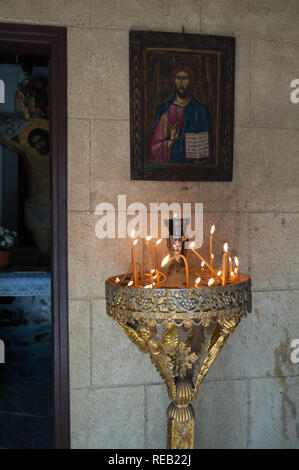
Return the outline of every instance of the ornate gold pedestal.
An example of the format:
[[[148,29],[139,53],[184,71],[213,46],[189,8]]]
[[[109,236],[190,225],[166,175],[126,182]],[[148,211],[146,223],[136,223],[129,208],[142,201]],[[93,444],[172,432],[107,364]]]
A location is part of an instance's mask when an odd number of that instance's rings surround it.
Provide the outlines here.
[[[141,352],[150,354],[151,359],[161,376],[166,382],[171,402],[167,411],[168,424],[167,435],[167,449],[192,449],[194,444],[194,410],[190,403],[196,396],[201,383],[228,337],[235,329],[243,316],[251,311],[251,283],[248,275],[241,274],[239,283],[222,286],[194,288],[158,288],[152,289],[130,288],[116,282],[117,277],[109,278],[106,282],[106,296],[107,314],[116,320],[129,338],[137,345]]]

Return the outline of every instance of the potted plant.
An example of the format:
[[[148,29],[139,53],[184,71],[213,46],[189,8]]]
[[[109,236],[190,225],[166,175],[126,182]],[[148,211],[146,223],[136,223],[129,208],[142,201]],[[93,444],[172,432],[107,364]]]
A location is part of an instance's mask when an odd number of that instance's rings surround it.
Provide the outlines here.
[[[0,269],[3,269],[7,267],[9,263],[11,255],[11,253],[17,234],[15,231],[8,229],[4,227],[0,226]]]

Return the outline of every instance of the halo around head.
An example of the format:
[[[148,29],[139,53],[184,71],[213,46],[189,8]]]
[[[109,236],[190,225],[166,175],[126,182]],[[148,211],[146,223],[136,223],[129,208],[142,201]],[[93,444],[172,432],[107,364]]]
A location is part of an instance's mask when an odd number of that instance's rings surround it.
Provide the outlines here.
[[[30,133],[35,129],[42,129],[49,132],[49,120],[41,118],[36,118],[31,120],[25,128],[20,131],[19,136],[19,142],[22,144],[28,144],[28,138]]]

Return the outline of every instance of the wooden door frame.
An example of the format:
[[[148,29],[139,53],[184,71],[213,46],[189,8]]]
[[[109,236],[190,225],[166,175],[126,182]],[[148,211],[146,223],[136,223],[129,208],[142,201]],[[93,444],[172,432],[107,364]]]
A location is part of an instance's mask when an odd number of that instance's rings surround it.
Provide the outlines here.
[[[50,127],[51,171],[51,237],[52,241],[51,260],[52,334],[53,369],[52,373],[53,387],[54,429],[54,447],[58,449],[70,449],[69,375],[68,344],[68,295],[67,272],[67,32],[66,28],[62,27],[0,23],[0,52],[43,55],[50,56]]]

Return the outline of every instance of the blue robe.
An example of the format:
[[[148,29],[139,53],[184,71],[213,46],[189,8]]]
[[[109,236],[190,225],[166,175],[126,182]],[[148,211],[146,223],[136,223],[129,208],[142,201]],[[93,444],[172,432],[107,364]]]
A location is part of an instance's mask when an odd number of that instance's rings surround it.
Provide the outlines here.
[[[178,137],[172,147],[171,150],[169,162],[178,163],[186,162],[190,163],[190,159],[186,160],[184,154],[184,134],[187,133],[212,132],[212,125],[209,112],[205,105],[201,104],[194,98],[190,95],[190,103],[184,108],[183,117],[184,120],[182,128],[180,129]],[[152,128],[152,133],[153,133],[156,125],[160,118],[167,110],[171,103],[175,100],[176,96],[171,96],[166,102],[161,105],[157,111]],[[213,157],[211,154],[206,164],[213,163]],[[169,136],[164,140],[169,140],[170,136]]]

